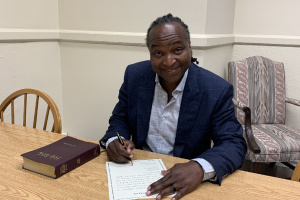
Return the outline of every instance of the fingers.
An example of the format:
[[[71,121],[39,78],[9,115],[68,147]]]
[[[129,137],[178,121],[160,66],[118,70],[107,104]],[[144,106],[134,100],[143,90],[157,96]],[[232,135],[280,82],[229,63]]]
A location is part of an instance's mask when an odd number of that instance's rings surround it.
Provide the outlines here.
[[[159,193],[156,197],[157,200],[159,200],[166,196],[173,194],[177,191],[173,188],[177,187],[173,185],[171,185],[167,187]]]
[[[186,189],[183,189],[177,192],[177,194],[170,200],[177,200],[181,198],[186,194],[189,192],[186,192]]]
[[[110,143],[109,144],[107,148],[107,155],[110,160],[115,162],[122,163],[127,163],[133,156],[130,152],[126,151],[124,147],[122,146],[118,140],[115,140]]]
[[[203,178],[203,170],[201,166],[197,162],[191,161],[187,163],[177,164],[170,169],[166,171],[161,171],[164,177],[157,181],[151,184],[147,189],[146,195],[148,196],[159,193],[155,199],[160,199],[168,195],[173,194],[176,190],[176,195],[171,200],[177,200],[181,198],[186,194],[196,189],[201,182]]]
[[[124,144],[127,150],[127,152],[131,153],[131,152],[135,147],[134,143],[130,140],[125,140],[124,138],[123,142],[124,140]]]
[[[164,177],[155,182],[150,185],[147,189],[146,195],[149,196],[156,193],[159,193],[156,198],[156,199],[160,199],[163,198],[163,197],[174,193],[173,187],[171,185],[175,182],[174,178],[171,177],[170,173],[167,173]],[[168,172],[166,171],[162,171],[162,173],[164,172]],[[174,186],[176,189],[175,183]]]
[[[161,173],[164,177],[166,175],[171,171],[169,170],[163,170],[165,171],[161,171]]]
[[[179,191],[184,192],[184,191],[183,189],[182,191],[182,187],[178,186],[175,185],[177,184],[172,184],[168,186],[167,185],[166,187],[167,183],[164,188],[164,189],[161,190],[156,197],[157,200],[159,200],[166,196],[171,195],[177,192],[178,192],[178,190],[177,188],[180,188],[181,190],[179,190]],[[151,191],[151,186],[149,186],[148,189],[149,189],[146,193],[147,196],[149,196],[156,193],[157,192],[151,192],[152,190]],[[178,195],[179,198],[184,195]]]

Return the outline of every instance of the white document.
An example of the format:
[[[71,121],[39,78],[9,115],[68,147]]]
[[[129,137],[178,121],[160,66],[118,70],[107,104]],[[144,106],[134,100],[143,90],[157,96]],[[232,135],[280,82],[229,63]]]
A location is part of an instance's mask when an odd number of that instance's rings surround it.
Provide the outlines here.
[[[129,164],[131,163],[122,164],[111,162],[106,162],[106,166],[108,179],[109,191],[109,196],[110,200],[121,200],[138,199],[155,198],[157,195],[147,196],[146,197],[147,187],[156,181],[163,177],[161,171],[166,169],[161,159],[152,159],[148,160],[133,160],[133,165]]]

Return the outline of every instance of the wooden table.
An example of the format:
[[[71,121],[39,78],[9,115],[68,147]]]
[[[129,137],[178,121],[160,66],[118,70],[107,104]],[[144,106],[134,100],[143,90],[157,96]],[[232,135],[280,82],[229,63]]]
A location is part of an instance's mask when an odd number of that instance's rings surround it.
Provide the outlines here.
[[[41,147],[64,137],[63,135],[48,132],[0,122],[0,199],[52,199],[99,199],[108,200],[108,184],[105,163],[107,159],[105,151],[98,157],[74,170],[57,179],[53,179],[22,169],[23,158],[20,155],[25,152]],[[221,186],[206,182],[201,184],[198,189],[182,198],[185,199],[198,200],[207,199],[224,199],[228,200],[237,199],[281,199],[300,199],[300,183],[293,181],[256,174],[238,170],[224,179]],[[174,163],[181,163],[188,160],[168,156],[139,150],[133,150],[134,159],[162,159],[167,168],[172,167]]]

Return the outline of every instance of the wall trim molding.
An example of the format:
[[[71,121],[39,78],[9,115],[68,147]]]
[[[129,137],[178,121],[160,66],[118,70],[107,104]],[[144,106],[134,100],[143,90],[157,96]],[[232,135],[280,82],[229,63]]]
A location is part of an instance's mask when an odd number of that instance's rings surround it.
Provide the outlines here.
[[[65,42],[92,43],[124,45],[137,46],[145,46],[145,41],[146,33],[132,32],[117,32],[95,31],[69,30],[41,29],[0,29],[0,42],[15,42],[38,41],[46,41],[53,40]],[[300,36],[269,35],[254,35],[232,34],[191,34],[191,39],[192,47],[196,49],[201,49],[212,48],[218,46],[222,46],[238,44],[243,45],[264,45],[281,46],[300,47]]]
[[[249,35],[235,34],[235,44],[243,44],[262,45],[281,46],[289,46],[291,47],[298,46],[299,48],[300,44],[300,36],[296,36],[276,35]]]
[[[145,43],[145,39],[146,35],[145,33],[125,32],[118,32],[96,31],[89,31],[67,30],[60,30],[59,35],[59,40],[64,42],[64,41],[68,42],[69,41],[73,42],[90,43],[114,44],[120,44],[138,46],[146,46]]]
[[[58,40],[59,38],[59,30],[47,29],[0,29],[0,42],[17,42],[36,41],[41,41],[46,40],[44,41],[53,40]]]

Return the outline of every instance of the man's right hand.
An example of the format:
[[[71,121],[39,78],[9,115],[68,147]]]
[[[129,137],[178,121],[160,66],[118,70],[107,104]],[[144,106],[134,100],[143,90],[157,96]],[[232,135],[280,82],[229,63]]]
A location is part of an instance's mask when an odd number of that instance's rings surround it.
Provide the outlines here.
[[[116,139],[114,140],[108,144],[107,150],[106,150],[108,158],[112,161],[119,163],[127,163],[131,158],[132,160],[133,156],[131,153],[131,152],[135,147],[134,143],[130,140],[128,140],[124,139],[123,141],[126,148],[126,149],[124,148],[118,140],[119,139]]]

